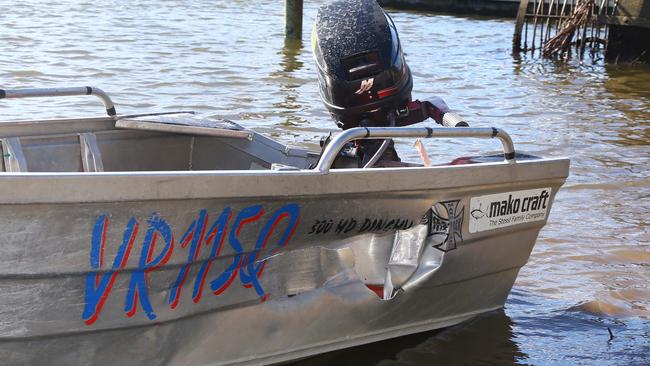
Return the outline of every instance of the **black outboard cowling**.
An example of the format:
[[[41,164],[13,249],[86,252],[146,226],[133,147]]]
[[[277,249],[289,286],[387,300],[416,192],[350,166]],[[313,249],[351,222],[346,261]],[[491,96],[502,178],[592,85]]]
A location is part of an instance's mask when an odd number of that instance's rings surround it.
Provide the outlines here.
[[[411,98],[412,82],[411,72],[405,62],[397,32],[392,20],[374,0],[338,0],[320,8],[315,23],[312,35],[312,45],[318,71],[320,96],[326,106],[341,128],[346,129],[359,126],[364,119],[367,126],[388,126],[387,113],[404,108]]]

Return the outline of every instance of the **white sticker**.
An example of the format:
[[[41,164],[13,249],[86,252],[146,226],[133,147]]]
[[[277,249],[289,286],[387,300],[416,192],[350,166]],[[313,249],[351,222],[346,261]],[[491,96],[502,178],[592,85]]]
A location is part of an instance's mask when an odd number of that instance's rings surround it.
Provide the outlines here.
[[[470,201],[469,232],[473,233],[501,228],[514,225],[543,220],[545,219],[550,202],[551,188],[534,189],[472,197]]]
[[[371,78],[369,79],[361,81],[360,88],[354,93],[358,95],[365,93],[366,92],[370,92],[374,84],[374,78]]]

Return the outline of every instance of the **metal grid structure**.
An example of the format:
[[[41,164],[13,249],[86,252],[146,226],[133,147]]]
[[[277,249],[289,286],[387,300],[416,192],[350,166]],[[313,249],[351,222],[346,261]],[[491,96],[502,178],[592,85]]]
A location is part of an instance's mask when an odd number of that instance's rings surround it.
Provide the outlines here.
[[[513,51],[518,52],[529,52],[556,59],[565,60],[576,55],[582,60],[586,52],[594,60],[601,59],[606,48],[608,36],[608,25],[601,21],[605,17],[615,15],[619,0],[521,0],[517,18],[513,40]]]

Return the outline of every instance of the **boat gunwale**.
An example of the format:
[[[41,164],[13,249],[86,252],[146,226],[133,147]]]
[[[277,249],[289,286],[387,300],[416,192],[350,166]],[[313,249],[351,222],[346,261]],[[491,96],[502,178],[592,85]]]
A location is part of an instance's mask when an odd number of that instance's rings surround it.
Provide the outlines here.
[[[516,185],[541,185],[553,181],[564,182],[569,172],[569,160],[565,158],[544,159],[520,161],[516,163],[495,162],[461,165],[360,169],[338,169],[325,173],[315,170],[221,170],[199,171],[99,172],[80,173],[76,172],[50,173],[40,172],[0,173],[0,204],[72,203],[191,199],[214,199],[285,198],[289,197],[391,193],[401,193],[449,189],[464,190],[500,184],[507,184],[509,188]],[[296,185],[296,179],[303,181]]]

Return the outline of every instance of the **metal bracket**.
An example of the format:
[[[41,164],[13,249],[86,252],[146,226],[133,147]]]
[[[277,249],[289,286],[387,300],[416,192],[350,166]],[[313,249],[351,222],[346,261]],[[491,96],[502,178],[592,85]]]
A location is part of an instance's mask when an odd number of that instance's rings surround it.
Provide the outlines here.
[[[81,150],[81,156],[83,168],[85,172],[103,172],[104,170],[102,157],[97,142],[95,133],[80,133],[79,135]]]
[[[3,158],[6,172],[27,172],[28,170],[25,156],[23,152],[22,145],[19,137],[10,137],[2,139]]]

